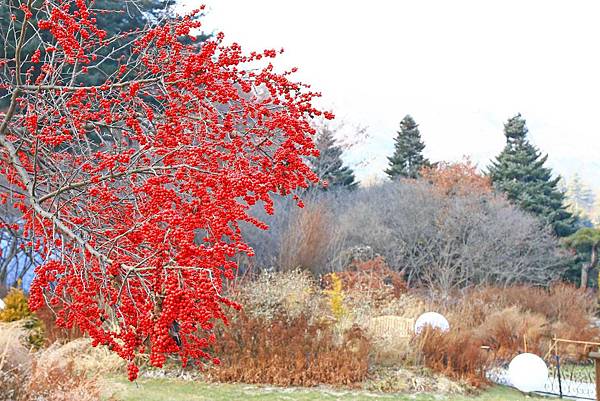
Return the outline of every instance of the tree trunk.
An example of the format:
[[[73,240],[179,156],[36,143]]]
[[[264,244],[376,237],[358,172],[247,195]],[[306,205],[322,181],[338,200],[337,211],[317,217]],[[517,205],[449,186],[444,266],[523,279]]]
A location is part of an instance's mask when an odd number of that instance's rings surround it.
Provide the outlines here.
[[[581,280],[580,289],[587,289],[589,271],[594,269],[598,263],[598,248],[599,244],[594,244],[591,249],[591,254],[590,263],[582,265],[581,274]],[[599,273],[599,280],[600,278],[600,271]],[[598,284],[600,287],[600,282]],[[600,292],[599,295],[600,298]]]
[[[588,274],[590,269],[590,265],[588,264],[583,264],[581,268],[581,278],[580,289],[585,290],[587,289],[588,279]]]

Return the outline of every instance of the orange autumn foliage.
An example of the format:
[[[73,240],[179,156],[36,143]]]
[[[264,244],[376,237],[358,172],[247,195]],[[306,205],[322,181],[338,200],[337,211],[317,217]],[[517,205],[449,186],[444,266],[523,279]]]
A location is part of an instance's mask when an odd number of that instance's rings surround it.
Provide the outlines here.
[[[425,167],[421,172],[421,176],[428,181],[442,194],[447,196],[471,194],[475,193],[488,194],[492,192],[492,187],[490,179],[477,171],[477,167],[470,159],[466,158],[461,162],[452,163],[444,162],[438,163],[432,167]]]

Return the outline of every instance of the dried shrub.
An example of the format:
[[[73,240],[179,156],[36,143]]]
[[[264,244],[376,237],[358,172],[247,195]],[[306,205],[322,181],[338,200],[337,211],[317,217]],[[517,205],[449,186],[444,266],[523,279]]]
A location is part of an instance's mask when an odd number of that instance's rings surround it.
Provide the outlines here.
[[[595,303],[593,296],[566,284],[556,284],[547,289],[539,287],[519,286],[503,288],[485,287],[468,291],[462,295],[458,295],[446,302],[432,302],[432,308],[441,312],[448,318],[452,329],[449,333],[436,333],[419,337],[415,360],[422,358],[422,363],[431,368],[457,378],[464,378],[475,384],[482,384],[481,367],[505,363],[518,353],[527,351],[543,356],[549,351],[552,337],[577,340],[594,341],[600,334],[600,330],[591,324]],[[582,346],[570,345],[561,349],[561,356],[576,359],[582,357],[585,351]],[[483,346],[490,347],[484,352],[479,348]]]
[[[420,172],[423,179],[429,181],[438,192],[446,196],[461,195],[466,195],[475,193],[482,194],[490,194],[492,191],[492,185],[490,179],[477,171],[477,165],[472,162],[469,158],[465,158],[462,162],[453,163],[441,162],[432,167],[426,167]]]
[[[290,319],[283,317],[270,320],[259,318],[252,318],[242,313],[227,327],[221,331],[219,344],[215,344],[213,352],[221,361],[220,365],[211,369],[211,375],[215,380],[227,382],[265,383],[283,386],[314,386],[320,384],[343,385],[354,385],[363,381],[368,374],[368,358],[370,343],[363,331],[357,327],[351,327],[339,339],[328,324],[312,323],[303,315]]]
[[[544,348],[548,322],[544,316],[536,313],[528,312],[524,312],[515,307],[510,307],[503,310],[495,312],[488,316],[481,326],[473,330],[471,334],[474,338],[478,339],[481,345],[489,346],[495,354],[495,357],[505,360],[509,360],[518,352],[531,352],[542,356],[548,350]]]
[[[456,330],[445,332],[425,328],[419,336],[415,337],[413,346],[419,353],[420,363],[434,370],[442,373],[452,378],[464,380],[474,386],[481,386],[487,383],[485,376],[489,361],[488,355],[481,347],[481,340],[475,336]]]
[[[117,355],[113,353],[106,347],[101,345],[96,347],[92,346],[91,338],[80,338],[75,340],[63,343],[55,342],[47,348],[36,354],[37,364],[39,368],[43,368],[48,367],[49,370],[59,367],[66,370],[72,370],[78,374],[89,372],[93,372],[96,374],[109,374],[123,371],[126,365],[125,361]],[[72,362],[72,366],[66,366]]]
[[[33,313],[38,320],[43,330],[45,346],[58,342],[68,342],[82,337],[82,334],[80,330],[76,328],[67,329],[67,328],[56,326],[56,311],[61,310],[57,306],[53,312],[48,306],[44,306]]]
[[[61,347],[57,345],[35,353],[31,352],[28,342],[28,330],[23,327],[23,321],[0,325],[0,401],[83,401],[100,399],[100,388],[96,377],[92,376],[102,371],[98,367],[107,368],[107,358],[102,359],[94,366],[87,366],[83,364],[87,355],[83,352],[58,352]],[[63,346],[73,348],[72,344]]]
[[[49,364],[40,365],[37,360],[33,361],[31,372],[28,379],[27,386],[27,395],[21,401],[36,401],[41,399],[47,401],[97,401],[100,397],[100,388],[98,380],[96,376],[90,376],[88,372],[77,372],[75,368],[75,362],[72,358],[68,360]]]
[[[27,332],[23,329],[20,323],[0,323],[0,401],[10,401],[17,400],[24,396],[24,384],[30,367],[31,357],[29,350],[24,344],[26,343]]]
[[[407,287],[402,274],[393,270],[386,264],[385,259],[379,256],[370,260],[364,261],[355,261],[345,271],[325,275],[321,281],[321,285],[328,289],[332,288],[334,274],[342,281],[343,290],[350,293],[366,293],[374,299],[380,298],[384,303],[391,297],[398,298],[403,294],[407,292]]]
[[[333,217],[324,202],[311,202],[301,209],[295,211],[281,240],[278,264],[282,270],[302,269],[311,272],[316,278],[320,275],[326,265],[330,242],[333,235]]]
[[[600,335],[600,330],[591,324],[596,305],[595,300],[592,294],[582,291],[570,284],[558,283],[546,289],[541,287],[523,286],[516,286],[504,288],[485,287],[467,292],[453,311],[461,316],[469,316],[468,322],[473,326],[482,324],[487,317],[494,312],[507,308],[516,307],[525,317],[528,313],[543,316],[547,321],[544,332],[545,340],[552,337],[588,341],[595,341]],[[544,340],[543,336],[539,339]]]
[[[279,316],[285,316],[293,319],[303,314],[317,319],[324,314],[317,312],[326,309],[326,302],[321,296],[319,289],[309,272],[298,270],[293,270],[286,272],[263,273],[256,280],[243,282],[236,287],[229,290],[229,297],[242,305],[248,316],[269,320]]]

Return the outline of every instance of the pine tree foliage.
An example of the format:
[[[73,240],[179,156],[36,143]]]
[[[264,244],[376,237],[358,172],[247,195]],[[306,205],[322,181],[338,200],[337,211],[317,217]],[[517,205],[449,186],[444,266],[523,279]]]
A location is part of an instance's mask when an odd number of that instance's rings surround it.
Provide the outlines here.
[[[102,15],[97,24],[98,28],[107,32],[107,36],[113,38],[117,35],[135,30],[140,30],[159,21],[167,15],[171,15],[175,0],[140,0],[133,2],[126,2],[119,0],[96,0],[90,7]],[[110,76],[115,73],[121,64],[125,64],[129,58],[133,35],[125,35],[113,41],[112,45],[99,52],[103,62],[89,65],[90,73],[85,74],[85,79],[78,83],[88,85],[98,85],[102,83]],[[23,11],[19,8],[23,2],[19,0],[0,0],[0,38],[3,42],[2,58],[13,59],[17,43],[17,38],[21,28],[21,16]],[[36,26],[39,21],[48,17],[43,6],[44,0],[33,0],[30,8],[34,13],[28,22]],[[26,38],[23,48],[23,53],[31,53],[39,46],[40,38],[32,36]],[[32,74],[34,81],[39,72],[39,67],[34,63],[26,63],[26,67],[34,67]],[[72,67],[64,66],[65,70]],[[14,14],[18,18],[11,18]]]
[[[565,194],[558,189],[559,177],[553,178],[552,170],[545,166],[548,156],[543,154],[533,145],[528,141],[527,134],[526,121],[519,114],[514,117],[510,118],[504,126],[504,132],[506,139],[506,146],[489,168],[488,173],[496,189],[506,194],[507,198],[525,210],[541,217],[551,224],[556,234],[561,237],[569,235],[574,231],[575,223],[573,216],[565,208]]]
[[[581,265],[581,278],[580,282],[582,288],[587,288],[589,272],[598,266],[600,245],[600,229],[596,228],[585,227],[585,228],[580,229],[575,233],[564,239],[565,245],[577,251],[582,257],[582,253],[587,260],[587,262]]]
[[[582,180],[578,174],[574,174],[572,178],[567,182],[566,189],[567,205],[568,203],[568,210],[581,219],[589,220],[593,212],[595,201],[595,195],[591,189]]]
[[[400,177],[411,178],[417,178],[422,168],[430,166],[429,161],[423,156],[423,152],[425,145],[422,141],[418,125],[410,115],[406,115],[400,124],[400,128],[395,139],[395,149],[392,156],[388,158],[390,167],[386,170],[386,174],[392,179]]]
[[[337,145],[334,136],[334,131],[327,126],[320,128],[316,142],[316,146],[320,154],[311,161],[312,169],[316,173],[320,180],[328,182],[328,188],[341,187],[349,189],[355,189],[358,185],[355,179],[353,170],[349,167],[344,165],[342,158],[343,151],[341,147]]]

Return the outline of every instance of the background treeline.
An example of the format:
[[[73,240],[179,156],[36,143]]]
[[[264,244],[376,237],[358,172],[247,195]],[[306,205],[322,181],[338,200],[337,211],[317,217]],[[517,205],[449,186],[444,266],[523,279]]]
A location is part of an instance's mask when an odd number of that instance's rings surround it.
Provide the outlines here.
[[[530,143],[524,118],[518,114],[508,120],[504,127],[506,145],[500,154],[483,171],[468,160],[456,163],[431,162],[422,154],[425,148],[417,124],[410,115],[401,121],[386,173],[390,179],[368,187],[357,187],[353,171],[342,162],[343,150],[335,141],[335,131],[326,127],[320,127],[317,142],[321,155],[310,162],[316,172],[328,184],[312,188],[302,195],[306,206],[300,210],[292,199],[276,199],[276,215],[268,216],[259,205],[254,207],[254,214],[271,226],[267,233],[244,225],[244,234],[256,252],[256,258],[240,260],[242,274],[271,270],[306,269],[316,276],[344,269],[356,252],[383,257],[392,269],[403,274],[409,286],[425,287],[445,292],[484,283],[502,286],[523,283],[547,285],[562,278],[581,283],[584,269],[592,270],[597,262],[589,259],[595,248],[593,241],[584,241],[577,230],[584,228],[594,234],[593,219],[581,211],[593,203],[593,194],[577,179],[568,186],[546,166],[547,156]],[[586,273],[584,287],[591,276]]]
[[[444,181],[444,174],[453,175],[456,169],[470,168],[462,165],[450,165],[429,173],[432,179],[397,180],[366,188],[350,191],[341,189],[309,194],[302,209],[289,199],[279,199],[276,203],[276,213],[272,216],[266,215],[258,206],[254,211],[270,225],[269,231],[260,231],[244,225],[244,234],[255,250],[256,258],[241,260],[241,273],[257,272],[263,269],[279,270],[306,269],[316,276],[343,269],[355,258],[371,259],[379,255],[384,257],[390,267],[403,274],[409,286],[424,286],[445,291],[484,283],[504,286],[519,283],[547,284],[560,278],[567,270],[568,260],[550,226],[534,216],[513,205],[503,197],[495,194],[489,186],[481,188],[464,188]]]

